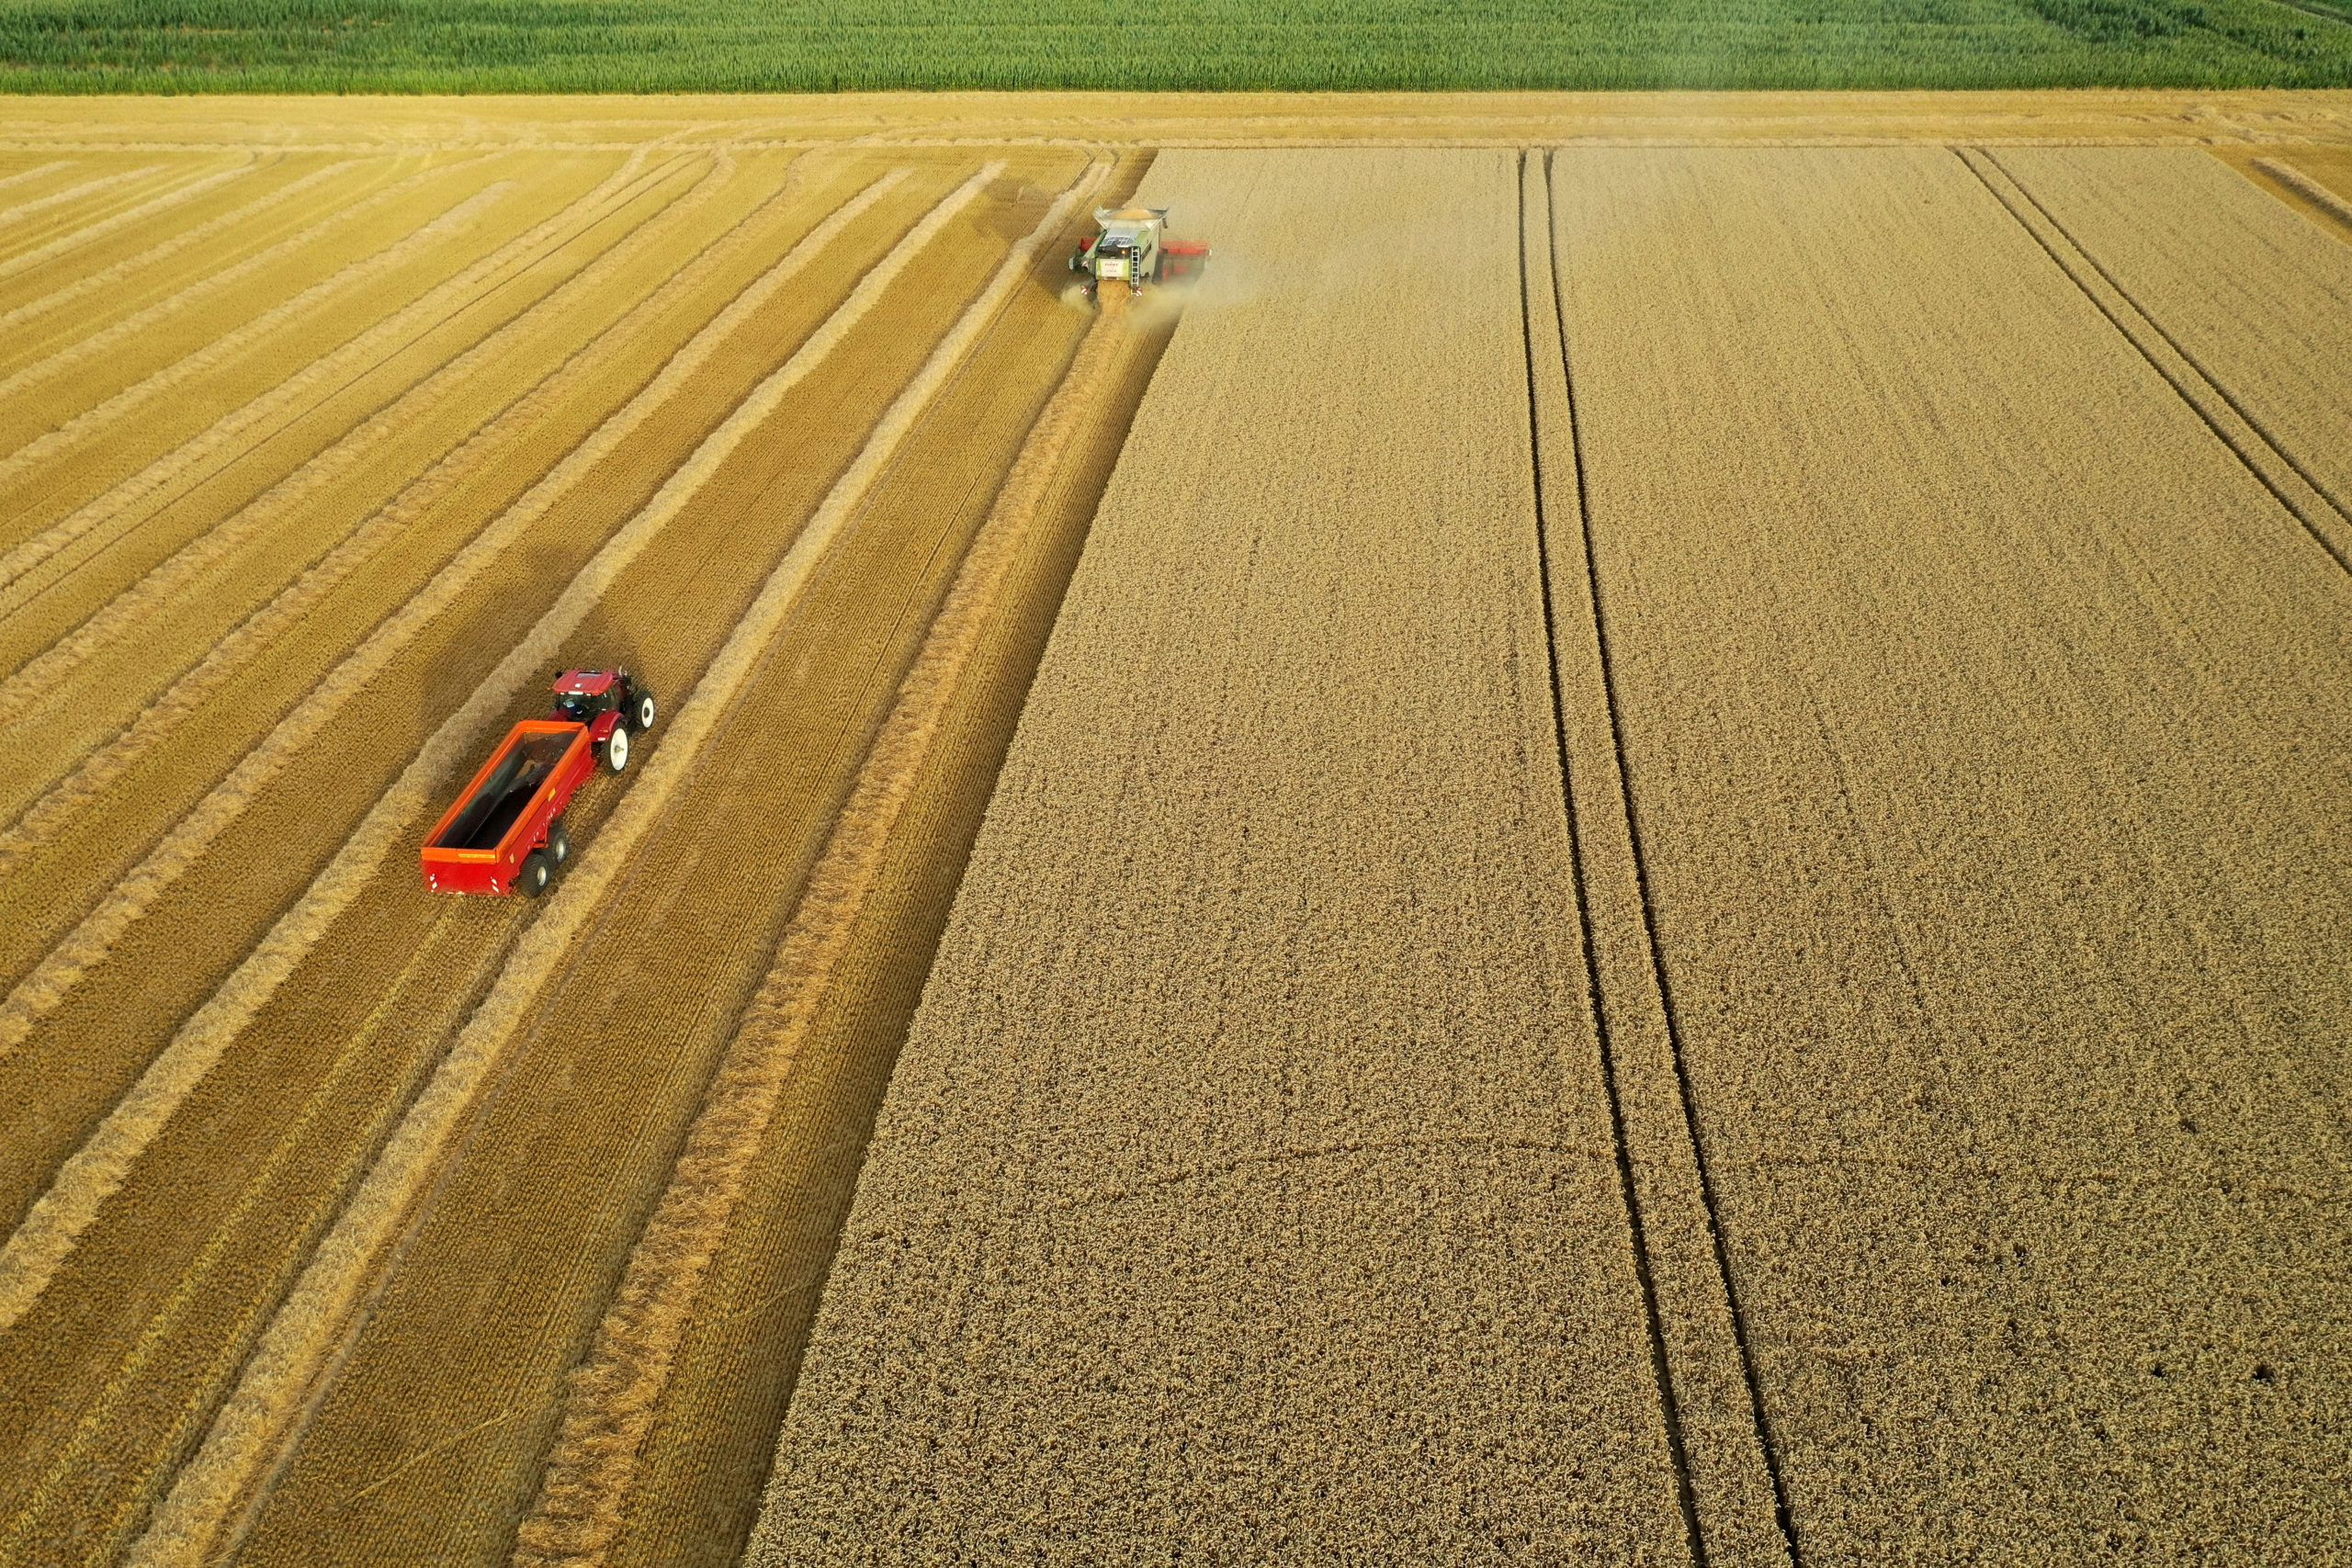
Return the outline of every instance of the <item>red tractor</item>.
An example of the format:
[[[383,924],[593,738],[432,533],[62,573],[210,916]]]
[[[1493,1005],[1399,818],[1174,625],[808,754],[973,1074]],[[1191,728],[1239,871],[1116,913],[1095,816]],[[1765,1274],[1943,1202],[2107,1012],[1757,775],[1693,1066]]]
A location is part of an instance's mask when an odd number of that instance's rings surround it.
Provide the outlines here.
[[[428,890],[487,895],[541,894],[569,857],[570,846],[561,818],[576,789],[594,773],[599,755],[615,773],[627,768],[631,735],[650,728],[656,715],[655,698],[625,671],[565,671],[552,685],[559,702],[548,718],[517,723],[426,838],[422,852],[422,871]]]
[[[630,733],[650,729],[657,715],[653,694],[635,682],[625,669],[609,671],[569,671],[560,675],[551,688],[559,699],[549,720],[586,725],[592,747],[601,752],[614,772],[623,771],[628,763]]]

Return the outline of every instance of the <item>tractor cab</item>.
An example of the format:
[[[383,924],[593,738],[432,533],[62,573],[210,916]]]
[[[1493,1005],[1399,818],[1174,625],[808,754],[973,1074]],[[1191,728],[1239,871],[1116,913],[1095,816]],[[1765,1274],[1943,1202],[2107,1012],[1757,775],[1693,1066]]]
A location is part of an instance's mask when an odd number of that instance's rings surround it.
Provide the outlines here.
[[[627,767],[632,732],[640,733],[651,728],[657,712],[653,694],[625,670],[603,671],[571,670],[560,673],[550,687],[558,701],[548,719],[585,726],[592,744],[616,773]]]
[[[625,672],[570,671],[559,676],[551,688],[558,699],[550,718],[592,726],[600,716],[619,706],[626,682]]]

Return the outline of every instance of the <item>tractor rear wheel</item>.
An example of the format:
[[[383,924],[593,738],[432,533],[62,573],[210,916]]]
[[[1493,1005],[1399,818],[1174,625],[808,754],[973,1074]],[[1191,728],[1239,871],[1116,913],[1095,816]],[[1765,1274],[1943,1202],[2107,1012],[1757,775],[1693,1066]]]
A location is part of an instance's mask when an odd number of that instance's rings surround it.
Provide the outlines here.
[[[513,890],[527,897],[537,897],[543,894],[551,880],[552,873],[548,858],[542,852],[535,851],[525,858],[513,883]]]
[[[625,725],[616,725],[611,732],[605,746],[605,758],[611,771],[616,773],[625,771],[629,758],[629,728]]]

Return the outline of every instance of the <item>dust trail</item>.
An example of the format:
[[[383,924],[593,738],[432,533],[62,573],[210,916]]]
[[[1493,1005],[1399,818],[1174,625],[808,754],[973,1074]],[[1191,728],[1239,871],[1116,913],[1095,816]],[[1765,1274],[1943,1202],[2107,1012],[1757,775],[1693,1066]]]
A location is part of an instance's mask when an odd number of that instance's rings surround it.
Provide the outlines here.
[[[2253,166],[2288,186],[2345,223],[2352,225],[2352,204],[2301,170],[2280,161],[2269,159],[2255,159]]]
[[[6,277],[206,194],[251,173],[258,159],[249,153],[243,162],[229,169],[196,178],[131,208],[0,263],[0,277]]]
[[[1054,201],[1041,222],[1018,244],[878,422],[865,445],[797,537],[673,720],[668,736],[579,862],[517,942],[504,968],[276,1315],[205,1439],[126,1561],[133,1568],[204,1562],[220,1550],[216,1539],[274,1453],[300,1440],[295,1417],[340,1339],[380,1257],[398,1237],[498,1059],[639,844],[661,817],[786,619],[817,563],[885,469],[906,436],[1080,199],[1110,172],[1108,161],[1097,161]],[[991,164],[962,189],[975,197],[1004,166]]]
[[[820,363],[926,243],[980,191],[977,180],[949,195],[873,269],[827,322],[688,459],[697,477],[682,487],[677,476],[584,567],[526,639],[434,735],[311,885],[207,1002],[194,1013],[87,1142],[75,1152],[0,1252],[0,1333],[12,1326],[46,1286],[104,1202],[232,1042],[356,897],[399,840],[494,720],[718,463],[695,464],[718,444],[729,452],[775,404],[772,397],[743,417],[768,388],[796,382]],[[41,1015],[243,809],[243,806],[511,541],[694,375],[730,333],[908,172],[899,169],[878,180],[822,223],[697,336],[629,407],[617,413],[322,682],[125,883],[139,890],[130,901],[119,893],[51,956],[52,992],[19,993],[0,1007],[0,1055],[14,1049]]]
[[[200,573],[304,504],[322,489],[353,472],[480,372],[496,363],[551,317],[569,310],[714,197],[734,175],[734,160],[722,152],[691,190],[646,220],[533,305],[519,312],[469,349],[443,364],[258,496],[180,547],[45,650],[0,682],[0,726],[16,719],[96,651],[137,629],[153,614],[191,592]]]
[[[0,558],[0,613],[23,598],[17,587],[26,574],[100,525],[113,525],[118,536],[152,513],[158,497],[185,474],[220,452],[240,453],[256,442],[263,427],[299,416],[305,398],[329,396],[462,310],[511,272],[541,259],[535,254],[575,224],[592,223],[643,192],[633,188],[650,149],[646,147],[593,190],[297,371]],[[0,462],[3,481],[62,446],[114,423],[130,407],[217,363],[285,320],[298,302],[350,283],[357,267],[377,273],[435,244],[444,235],[490,209],[514,187],[512,182],[497,182],[447,213],[434,224],[332,278],[52,431]],[[668,175],[667,164],[644,179],[648,186]]]
[[[594,1568],[604,1563],[617,1538],[637,1477],[639,1453],[669,1383],[672,1366],[712,1261],[741,1201],[775,1107],[878,874],[884,852],[1063,455],[1125,341],[1127,323],[1108,312],[1098,318],[1023,447],[911,668],[786,930],[773,965],[744,1012],[661,1201],[634,1251],[585,1362],[572,1373],[561,1425],[535,1506],[519,1532],[515,1568]]]
[[[305,740],[451,603],[519,536],[691,380],[727,338],[908,174],[903,168],[884,175],[831,214],[675,353],[658,376],[461,550],[413,598],[347,657],[365,660],[361,672],[347,682],[332,673],[288,716]],[[73,813],[90,803],[178,727],[277,635],[301,618],[354,564],[338,552],[319,563],[219,644],[130,724],[0,833],[0,876],[56,834]],[[527,429],[547,404],[537,393],[457,454],[469,461]],[[404,527],[416,511],[437,498],[445,485],[428,473],[388,504],[379,521],[391,528]],[[698,262],[674,276],[645,309],[650,315],[700,284],[707,269]],[[789,186],[729,235],[730,246],[756,233],[756,223],[789,194]],[[573,377],[567,368],[563,387],[548,389],[548,400],[568,391]],[[322,695],[332,706],[303,716]],[[9,1049],[4,1025],[0,1025],[0,1055]]]
[[[98,177],[51,194],[0,210],[0,231],[37,212],[160,173],[165,165],[156,164]],[[9,269],[7,262],[0,261],[0,273]]]
[[[399,181],[225,268],[194,281],[169,297],[72,343],[0,379],[0,398],[15,394],[107,352],[288,255],[305,252],[331,231],[400,198],[421,183],[487,160],[488,154],[422,171]],[[115,266],[91,275],[0,316],[0,329],[57,308],[87,292],[109,286],[129,272],[229,229],[361,161],[354,160],[331,166],[211,222],[188,231]]]
[[[404,238],[353,264],[231,333],[141,380],[0,459],[0,483],[10,479],[164,393],[204,374],[311,306],[425,254],[491,210],[514,186],[500,181],[459,202]],[[300,381],[306,391],[311,381],[304,371],[239,409],[37,534],[0,554],[0,591],[5,591],[95,528],[123,516],[208,457],[235,442],[293,400],[280,389]]]

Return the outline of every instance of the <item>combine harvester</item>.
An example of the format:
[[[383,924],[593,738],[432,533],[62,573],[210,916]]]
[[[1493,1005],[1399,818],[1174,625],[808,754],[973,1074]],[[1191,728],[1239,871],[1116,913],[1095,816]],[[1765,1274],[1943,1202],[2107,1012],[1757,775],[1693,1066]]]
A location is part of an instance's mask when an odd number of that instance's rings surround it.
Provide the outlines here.
[[[1132,208],[1118,209],[1097,209],[1094,215],[1100,232],[1084,243],[1069,260],[1070,270],[1085,275],[1084,290],[1092,299],[1103,280],[1125,280],[1133,293],[1140,293],[1146,282],[1171,282],[1196,276],[1206,265],[1210,248],[1204,243],[1170,240],[1164,234],[1170,209]]]
[[[561,817],[576,790],[594,773],[599,754],[616,773],[628,766],[631,735],[650,728],[656,715],[655,698],[623,670],[609,671],[567,671],[553,683],[558,705],[548,718],[517,723],[424,841],[421,866],[427,890],[499,896],[518,891],[531,897],[543,893],[571,852]]]

